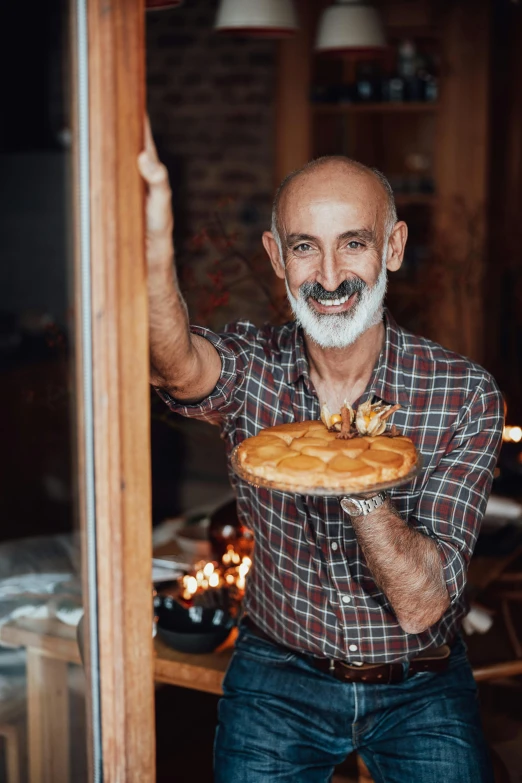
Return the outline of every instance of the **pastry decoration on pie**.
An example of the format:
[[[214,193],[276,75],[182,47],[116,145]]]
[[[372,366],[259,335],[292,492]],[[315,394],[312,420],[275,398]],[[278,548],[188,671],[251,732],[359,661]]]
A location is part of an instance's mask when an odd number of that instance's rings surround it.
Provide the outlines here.
[[[243,472],[248,477],[279,483],[289,489],[303,486],[341,490],[346,487],[351,491],[358,490],[362,491],[385,482],[393,482],[408,474],[418,461],[418,455],[412,440],[399,433],[394,425],[387,431],[387,420],[400,406],[385,405],[381,402],[373,403],[369,400],[354,410],[346,401],[339,414],[330,414],[326,405],[321,408],[321,420],[297,422],[267,428],[242,442],[238,449],[237,458]]]

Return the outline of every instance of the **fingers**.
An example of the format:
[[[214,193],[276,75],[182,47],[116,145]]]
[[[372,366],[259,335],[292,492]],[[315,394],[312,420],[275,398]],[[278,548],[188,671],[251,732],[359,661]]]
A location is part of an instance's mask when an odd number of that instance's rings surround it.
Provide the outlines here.
[[[138,157],[138,167],[141,174],[148,184],[151,186],[168,184],[168,177],[166,169],[159,161],[150,126],[149,116],[145,114],[144,127],[144,141],[145,147]]]
[[[146,181],[151,187],[161,185],[159,186],[164,186],[168,185],[168,177],[166,169],[157,159],[151,158],[149,151],[146,149],[140,153],[137,160],[140,173]]]
[[[158,162],[157,152],[153,138],[150,123],[150,118],[147,112],[144,119],[144,137],[145,149],[149,154],[150,158]]]
[[[139,171],[148,185],[148,192],[146,200],[147,232],[149,237],[161,238],[167,236],[171,238],[173,223],[173,219],[171,203],[171,194],[167,169],[159,160],[151,132],[148,116],[146,116],[144,127],[144,149],[139,155],[137,161]]]

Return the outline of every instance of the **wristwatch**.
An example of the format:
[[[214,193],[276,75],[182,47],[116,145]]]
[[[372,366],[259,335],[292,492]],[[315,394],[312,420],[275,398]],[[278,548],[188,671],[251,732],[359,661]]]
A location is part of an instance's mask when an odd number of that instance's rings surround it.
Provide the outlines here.
[[[366,515],[378,508],[387,500],[387,492],[379,492],[378,494],[366,498],[349,496],[341,499],[340,504],[344,511],[345,511],[351,516],[355,516]]]

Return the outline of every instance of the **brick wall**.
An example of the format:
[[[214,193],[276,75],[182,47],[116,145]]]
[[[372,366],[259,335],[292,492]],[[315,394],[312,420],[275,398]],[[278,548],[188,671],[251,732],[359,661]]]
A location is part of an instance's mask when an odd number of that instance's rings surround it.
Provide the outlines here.
[[[236,38],[217,34],[213,29],[218,0],[187,0],[180,8],[147,14],[147,68],[148,104],[153,130],[161,157],[169,168],[174,194],[177,256],[187,279],[186,295],[193,319],[217,328],[233,318],[247,316],[259,323],[273,314],[263,288],[270,286],[273,274],[260,242],[261,233],[269,224],[273,184],[274,128],[274,89],[276,62],[276,45],[274,41]],[[215,216],[216,208],[227,233],[233,240],[230,247],[222,240]],[[214,241],[200,235],[206,229]]]

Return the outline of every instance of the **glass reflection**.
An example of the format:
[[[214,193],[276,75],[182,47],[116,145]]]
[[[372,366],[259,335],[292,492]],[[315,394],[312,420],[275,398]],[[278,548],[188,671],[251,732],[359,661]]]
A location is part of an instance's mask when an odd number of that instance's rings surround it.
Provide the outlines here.
[[[1,4],[0,17],[2,112],[0,123],[0,237],[2,261],[0,268],[0,404],[3,418],[0,475],[2,522],[0,529],[0,782],[82,783],[88,779],[85,707],[87,685],[76,642],[76,626],[83,612],[80,567],[81,558],[76,506],[74,350],[73,267],[73,200],[71,86],[70,8],[66,0],[49,0],[45,3]]]

